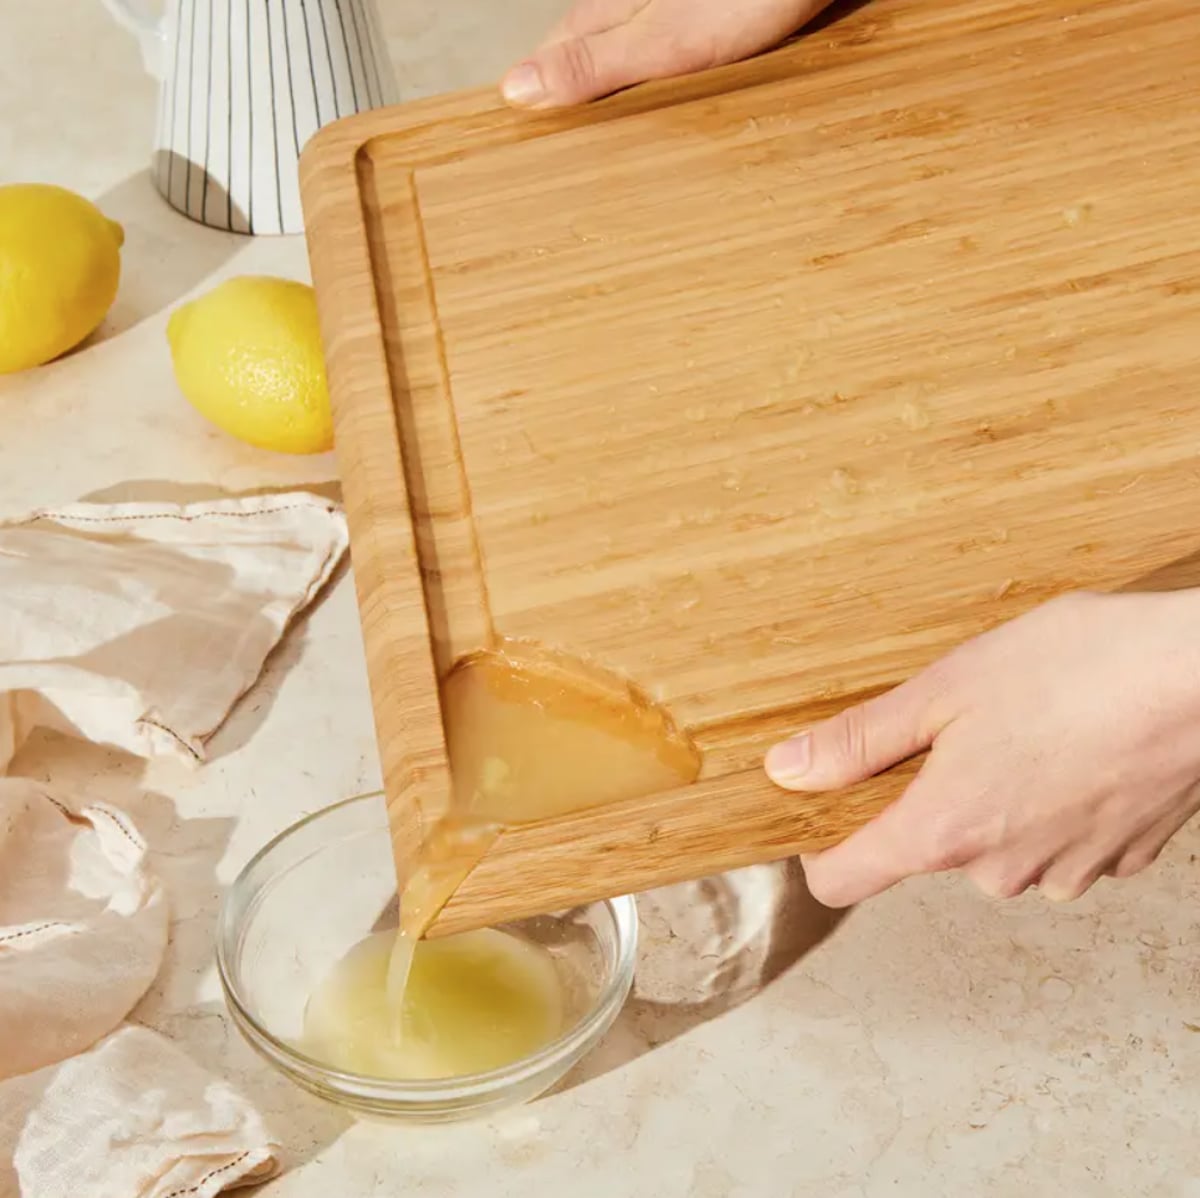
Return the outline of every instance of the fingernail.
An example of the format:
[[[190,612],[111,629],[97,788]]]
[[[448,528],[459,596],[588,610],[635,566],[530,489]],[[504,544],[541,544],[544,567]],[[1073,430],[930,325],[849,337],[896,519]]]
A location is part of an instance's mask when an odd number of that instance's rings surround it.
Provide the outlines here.
[[[772,747],[768,752],[765,762],[766,771],[772,780],[782,785],[801,780],[809,771],[812,757],[811,738],[809,734],[805,733]]]
[[[519,65],[507,74],[501,83],[501,92],[507,102],[516,106],[531,107],[545,99],[545,88],[540,69],[531,61]]]

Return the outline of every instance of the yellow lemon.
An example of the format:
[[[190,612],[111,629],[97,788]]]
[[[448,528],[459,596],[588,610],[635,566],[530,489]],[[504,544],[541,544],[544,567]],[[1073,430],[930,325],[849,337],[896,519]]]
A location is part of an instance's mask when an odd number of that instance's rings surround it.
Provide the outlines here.
[[[125,237],[120,225],[107,219],[92,202],[64,188],[43,184],[14,184],[0,187],[0,374],[26,369],[50,361],[82,342],[103,320],[116,296],[120,272],[120,248]]]
[[[176,378],[185,397],[206,418],[232,436],[257,447],[292,454],[320,453],[332,447],[333,427],[313,289],[305,284],[273,277],[245,276],[227,280],[197,299],[178,308],[169,319],[167,331]]]

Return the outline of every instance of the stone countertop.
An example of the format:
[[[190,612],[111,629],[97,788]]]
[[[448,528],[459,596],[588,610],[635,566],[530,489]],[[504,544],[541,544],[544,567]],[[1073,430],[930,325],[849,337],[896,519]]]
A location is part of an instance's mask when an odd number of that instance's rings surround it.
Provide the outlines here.
[[[174,904],[173,940],[163,974],[134,1016],[169,1035],[198,1060],[238,1082],[260,1105],[284,1145],[287,1171],[265,1189],[274,1198],[423,1194],[449,1198],[569,1193],[575,1198],[837,1198],[844,1196],[1200,1195],[1200,885],[1197,880],[1200,826],[1185,830],[1153,871],[1126,884],[1103,883],[1077,905],[1055,909],[1035,897],[991,904],[958,879],[915,880],[854,913],[826,939],[834,921],[811,901],[795,866],[769,867],[655,896],[643,903],[645,947],[637,994],[608,1040],[559,1093],[487,1124],[413,1131],[354,1123],[276,1078],[242,1043],[224,1014],[210,952],[219,896],[255,848],[302,814],[379,784],[352,582],[344,575],[317,609],[299,624],[213,745],[213,762],[197,773],[40,736],[20,756],[16,769],[67,787],[86,783],[133,814],[150,839]],[[204,230],[167,209],[144,174],[156,94],[133,44],[93,0],[0,1],[0,181],[55,181],[88,195],[126,228],[122,293],[97,339],[53,366],[0,380],[0,515],[85,497],[182,499],[265,487],[333,485],[333,459],[283,459],[239,445],[201,422],[175,391],[163,329],[171,306],[233,273],[308,274],[302,240],[240,238]],[[382,0],[381,11],[406,97],[487,81],[534,39],[562,7],[561,0],[486,5],[473,0]]]

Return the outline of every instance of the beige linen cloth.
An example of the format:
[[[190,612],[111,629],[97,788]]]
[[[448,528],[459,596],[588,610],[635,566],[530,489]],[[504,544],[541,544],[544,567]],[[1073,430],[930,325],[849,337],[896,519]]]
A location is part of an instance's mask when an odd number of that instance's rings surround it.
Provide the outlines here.
[[[125,814],[86,796],[66,796],[25,778],[0,777],[0,1198],[204,1198],[262,1180],[275,1171],[277,1150],[256,1111],[231,1086],[208,1074],[157,1033],[124,1021],[154,979],[166,950],[168,897],[152,871],[145,842]],[[206,742],[254,680],[290,621],[330,578],[347,545],[345,522],[336,505],[314,496],[295,494],[188,505],[75,505],[0,524],[0,773],[8,766],[28,730],[44,724],[147,757],[166,754],[201,762]]]

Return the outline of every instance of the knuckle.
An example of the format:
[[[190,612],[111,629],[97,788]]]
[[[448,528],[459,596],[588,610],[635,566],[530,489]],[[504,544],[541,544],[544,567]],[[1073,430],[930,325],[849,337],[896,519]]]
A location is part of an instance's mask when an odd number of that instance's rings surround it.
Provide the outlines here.
[[[964,824],[964,816],[958,816],[960,827],[956,840],[956,850],[961,859],[961,865],[1003,848],[1007,839],[1000,828],[995,827],[999,821],[984,819],[972,819]],[[976,808],[980,805],[977,799]]]
[[[957,649],[927,665],[918,676],[930,702],[944,702],[960,684],[961,675],[965,668],[962,664],[962,660],[966,646],[961,644]]]
[[[1028,887],[1023,878],[1005,877],[997,883],[994,893],[997,899],[1008,900],[1019,897],[1027,891]]]
[[[939,820],[928,829],[919,856],[921,866],[926,872],[935,873],[957,868],[965,864],[967,859],[958,829],[948,822]]]
[[[831,722],[830,732],[834,751],[840,760],[853,767],[863,767],[869,762],[869,736],[865,709],[860,706],[847,709],[837,715]]]
[[[555,53],[556,67],[562,82],[573,91],[582,91],[592,87],[597,81],[596,65],[589,41],[582,37],[572,37],[558,43]]]
[[[998,900],[1006,900],[1015,898],[1025,893],[1028,887],[1023,877],[1012,873],[1005,873],[989,877],[973,879],[980,890],[988,896]]]
[[[938,872],[965,867],[981,855],[985,846],[978,829],[964,822],[957,810],[951,809],[945,812],[934,814],[926,825],[921,856],[928,872]]]
[[[981,862],[966,872],[977,888],[988,897],[999,900],[1008,900],[1018,897],[1028,891],[1034,872],[1027,864],[1017,861],[994,859]]]
[[[1126,878],[1131,877],[1151,867],[1157,860],[1161,852],[1159,848],[1133,848],[1126,852],[1120,859],[1113,870],[1113,876],[1120,878]]]
[[[1042,893],[1050,901],[1056,903],[1070,903],[1078,900],[1087,892],[1098,878],[1099,874],[1093,871],[1084,873],[1076,872],[1064,875],[1060,875],[1044,880],[1041,886]]]
[[[727,60],[728,51],[723,39],[714,34],[706,37],[698,36],[691,30],[682,30],[666,36],[663,49],[666,60],[675,63],[679,69],[691,71],[712,68]]]

